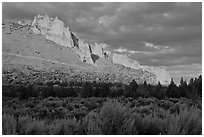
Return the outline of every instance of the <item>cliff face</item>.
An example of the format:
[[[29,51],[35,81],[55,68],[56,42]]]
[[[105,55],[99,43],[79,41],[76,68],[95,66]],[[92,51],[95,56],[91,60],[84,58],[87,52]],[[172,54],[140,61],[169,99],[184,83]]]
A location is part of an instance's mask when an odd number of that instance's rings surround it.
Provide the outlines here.
[[[168,85],[170,83],[170,79],[171,79],[170,75],[165,69],[157,67],[147,66],[143,66],[139,64],[136,60],[133,60],[127,57],[126,55],[114,53],[113,56],[113,63],[124,65],[124,66],[129,67],[135,69],[142,69],[143,71],[147,71],[155,75],[156,77],[156,81],[158,81],[163,85]]]
[[[125,65],[123,66],[129,67],[135,69],[136,69],[140,68],[140,64],[135,60],[129,59],[126,55],[114,53],[112,59],[113,57],[113,63],[120,64]]]
[[[78,55],[81,61],[96,66],[94,67],[101,66],[99,63],[100,61],[96,64],[94,63],[96,63],[98,59],[104,59],[112,63],[124,65],[125,67],[129,67],[136,70],[140,69],[141,70],[154,74],[156,81],[153,83],[157,83],[159,80],[161,84],[166,85],[170,83],[170,77],[169,73],[165,70],[160,68],[147,66],[142,66],[135,60],[133,60],[122,54],[113,53],[109,51],[107,52],[104,51],[104,44],[97,44],[99,43],[91,44],[87,43],[80,39],[76,37],[74,33],[69,30],[71,29],[65,27],[63,22],[56,17],[57,18],[49,18],[46,14],[46,16],[37,15],[39,16],[35,17],[31,24],[31,28],[35,34],[38,34],[44,36],[45,38],[55,42],[56,43],[67,48],[71,49],[74,53]],[[107,63],[105,64],[109,64],[111,63]]]
[[[93,65],[94,63],[93,58],[92,60],[91,54],[94,54],[100,57],[104,57],[103,48],[101,44],[90,45],[81,40],[80,40],[70,31],[68,27],[67,28],[65,27],[63,22],[56,17],[57,18],[49,18],[46,14],[45,16],[37,15],[39,16],[35,17],[31,24],[31,28],[35,34],[39,34],[50,40],[55,42],[60,45],[65,47],[72,48],[82,61]]]
[[[158,81],[163,85],[168,85],[170,83],[171,77],[170,75],[165,69],[157,67],[146,66],[142,66],[140,67],[144,70],[146,70],[156,75],[156,80]]]
[[[90,44],[90,48],[92,53],[99,56],[101,58],[105,58],[104,52],[103,47],[104,49],[104,45],[102,44],[94,43],[96,44]]]
[[[89,64],[93,64],[93,61],[91,57],[91,53],[88,43],[83,42],[85,41],[79,40],[78,44],[79,48],[75,50],[77,51],[76,52],[79,56],[80,54],[80,57],[82,61],[88,63]]]
[[[43,16],[37,15],[39,16],[35,17],[32,23],[32,28],[31,28],[34,32],[36,34],[40,34],[44,36],[46,38],[55,42],[60,45],[67,47],[72,47],[74,45],[72,40],[71,38],[71,34],[69,30],[69,28],[65,28],[64,25],[64,23],[57,18],[50,18],[46,15],[47,16]]]

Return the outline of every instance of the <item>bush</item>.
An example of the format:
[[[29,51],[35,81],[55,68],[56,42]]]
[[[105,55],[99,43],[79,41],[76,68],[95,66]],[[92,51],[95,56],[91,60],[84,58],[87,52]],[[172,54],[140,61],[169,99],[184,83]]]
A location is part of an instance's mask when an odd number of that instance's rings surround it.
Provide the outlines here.
[[[23,113],[18,115],[18,119],[8,114],[4,113],[2,117],[2,130],[3,134],[17,134],[21,135],[28,134],[38,134],[36,135],[45,134],[58,134],[67,134],[82,135],[80,134],[97,135],[107,134],[111,135],[122,134],[132,135],[136,134],[145,135],[156,135],[160,134],[183,135],[192,135],[196,134],[197,135],[202,134],[202,110],[195,107],[189,105],[177,104],[170,105],[171,111],[170,109],[166,110],[158,106],[155,99],[147,98],[139,98],[138,101],[140,105],[135,105],[131,108],[127,105],[123,105],[135,100],[131,98],[123,100],[119,99],[121,103],[115,100],[109,100],[102,105],[104,106],[100,107],[94,108],[90,107],[93,111],[88,113],[89,110],[80,103],[75,102],[71,105],[75,106],[74,109],[67,113],[67,109],[61,107],[64,102],[65,101],[61,101],[57,98],[49,97],[45,103],[41,103],[34,108],[39,114],[35,115],[31,112],[30,114],[35,117],[37,117],[41,114],[45,116],[44,119],[37,119],[26,116],[22,116],[28,113]],[[68,98],[70,102],[75,101],[81,101],[80,98]],[[10,113],[15,113],[20,112],[24,109],[18,109],[14,111],[10,111]],[[160,100],[160,103],[171,102],[172,101],[164,100],[165,101]],[[18,104],[21,102],[16,102],[12,100],[8,102],[12,102]],[[95,100],[94,98],[95,102],[99,102],[101,100]],[[87,106],[91,105],[88,102]],[[153,101],[156,104],[152,104]],[[39,112],[40,109],[43,112]],[[140,104],[145,104],[143,106]]]
[[[77,121],[74,117],[73,119],[65,119],[57,120],[53,123],[49,125],[48,124],[47,131],[48,129],[48,134],[53,135],[73,135],[81,133],[77,130],[79,130],[78,128],[80,123],[78,122]]]
[[[133,114],[131,118],[127,121],[126,122],[124,125],[123,129],[125,132],[125,134],[134,135],[153,135],[160,134],[161,132],[159,127],[161,122],[162,122],[162,120],[156,117],[153,117],[150,115],[144,117],[140,117],[142,116],[136,113],[134,114]]]
[[[90,112],[83,120],[83,124],[85,129],[85,133],[88,135],[102,135],[103,133],[101,128],[102,122],[99,117],[98,113]]]
[[[201,135],[202,133],[202,111],[196,108],[191,108],[189,109],[185,107],[181,107],[179,111],[179,114],[173,114],[168,117],[166,121],[167,122],[166,126],[167,132],[167,134],[172,135],[180,135],[178,134],[187,135]]]
[[[109,102],[105,102],[101,109],[100,108],[99,117],[100,121],[102,122],[101,125],[102,130],[103,134],[109,135],[124,134],[122,133],[121,132],[121,127],[122,127],[124,122],[130,117],[130,110],[129,108],[122,105],[119,102],[115,101],[107,101]]]
[[[19,135],[40,135],[44,134],[45,128],[45,122],[42,120],[30,119],[32,118],[26,117],[21,117],[18,119],[17,126],[17,131]]]
[[[13,135],[17,134],[16,131],[16,121],[14,117],[8,114],[3,114],[2,119],[2,131],[3,135]]]

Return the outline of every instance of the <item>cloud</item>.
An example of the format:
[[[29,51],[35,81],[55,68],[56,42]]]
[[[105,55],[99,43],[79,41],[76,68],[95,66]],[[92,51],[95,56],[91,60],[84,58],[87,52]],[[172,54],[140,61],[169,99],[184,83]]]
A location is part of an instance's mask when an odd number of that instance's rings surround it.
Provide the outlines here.
[[[167,46],[155,45],[152,43],[144,42],[145,45],[143,46],[156,49],[169,49],[169,46]]]
[[[125,54],[129,56],[131,56],[133,54],[144,54],[148,55],[155,54],[153,52],[139,51],[130,50],[120,47],[116,49],[114,49],[114,52],[119,53]]]

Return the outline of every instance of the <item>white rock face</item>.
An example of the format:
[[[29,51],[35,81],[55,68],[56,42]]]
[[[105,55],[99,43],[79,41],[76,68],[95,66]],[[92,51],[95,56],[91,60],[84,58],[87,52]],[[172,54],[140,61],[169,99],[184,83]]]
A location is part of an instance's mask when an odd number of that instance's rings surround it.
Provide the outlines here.
[[[71,38],[71,34],[69,30],[69,28],[65,28],[64,25],[64,23],[56,17],[57,18],[49,18],[46,14],[45,16],[37,15],[39,16],[35,17],[31,25],[32,26],[31,28],[34,32],[36,34],[40,34],[44,36],[46,38],[55,42],[60,45],[67,47],[71,47],[73,46],[73,42]]]
[[[62,46],[66,47],[73,48],[73,49],[77,55],[78,54],[81,60],[81,61],[85,62],[89,64],[93,64],[94,63],[91,57],[91,53],[95,53],[94,54],[99,56],[100,57],[104,57],[103,48],[103,44],[99,44],[95,43],[94,45],[90,45],[81,40],[80,40],[71,32],[70,31],[68,27],[64,27],[64,23],[56,17],[57,18],[50,18],[46,15],[44,16],[38,15],[36,18],[35,16],[33,22],[32,20],[31,28],[34,32],[35,34],[39,34],[44,36],[46,38],[53,41]]]
[[[135,69],[141,69],[145,71],[147,71],[156,75],[156,81],[161,83],[163,85],[168,85],[170,83],[171,77],[170,75],[165,69],[157,67],[147,66],[143,66],[139,64],[136,60],[129,59],[126,55],[121,54],[113,53],[113,63],[120,64],[125,65],[123,66],[129,67]]]
[[[123,66],[129,67],[134,69],[138,69],[140,66],[140,64],[135,60],[133,60],[127,57],[126,55],[122,54],[113,53],[112,60],[113,58],[113,63],[120,64],[125,65]]]
[[[103,48],[104,44],[100,44],[96,43],[94,44],[90,44],[91,51],[92,53],[97,55],[101,58],[105,58]]]
[[[163,68],[148,66],[142,66],[140,67],[144,70],[146,70],[156,75],[157,77],[156,76],[157,81],[159,81],[161,85],[166,85],[170,84],[171,78],[170,74],[164,69]]]
[[[85,41],[79,40],[78,45],[79,43],[79,49],[76,49],[76,52],[80,57],[82,61],[87,63],[90,64],[94,64],[92,58],[91,59],[91,54],[88,43],[83,42]]]

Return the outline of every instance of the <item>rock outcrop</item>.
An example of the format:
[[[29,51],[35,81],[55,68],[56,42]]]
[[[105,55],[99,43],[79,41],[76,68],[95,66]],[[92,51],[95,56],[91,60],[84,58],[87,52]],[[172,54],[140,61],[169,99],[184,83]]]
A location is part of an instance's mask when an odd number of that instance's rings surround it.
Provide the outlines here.
[[[113,63],[120,64],[125,65],[123,66],[129,67],[135,69],[136,69],[140,68],[140,64],[135,60],[133,60],[129,58],[125,55],[123,54],[113,53],[112,60],[113,58]]]
[[[32,21],[30,20],[19,20],[18,23],[19,24],[23,26],[30,25]]]
[[[104,52],[103,47],[104,49],[104,44],[100,44],[96,43],[94,44],[90,44],[90,48],[91,52],[92,53],[99,56],[101,58],[105,58]]]
[[[96,55],[97,56],[101,57],[105,57],[104,55],[103,48],[103,44],[99,44],[95,43],[96,44],[90,44],[90,45],[82,40],[80,40],[76,37],[74,33],[70,31],[69,27],[65,27],[63,22],[56,17],[54,18],[50,18],[46,15],[44,16],[38,15],[36,18],[35,16],[33,22],[32,20],[31,28],[34,32],[35,34],[39,34],[44,36],[46,38],[55,42],[60,45],[65,47],[72,48],[82,61],[93,65],[95,61],[92,56]]]
[[[140,68],[143,68],[141,69],[146,70],[150,72],[151,73],[155,74],[156,76],[156,80],[159,82],[161,83],[159,84],[166,85],[170,84],[171,78],[170,74],[163,68],[158,67],[146,66],[140,66]]]
[[[70,49],[76,54],[78,55],[81,61],[96,66],[94,67],[100,66],[99,64],[95,65],[96,62],[99,58],[107,60],[112,63],[124,65],[125,67],[129,67],[133,69],[146,71],[155,75],[156,77],[156,84],[159,80],[161,84],[166,85],[170,83],[170,76],[168,72],[164,69],[158,68],[156,67],[142,66],[135,60],[129,59],[126,55],[115,53],[109,51],[105,52],[104,49],[105,45],[96,43],[94,44],[90,44],[78,38],[77,37],[74,33],[70,31],[69,27],[65,27],[63,22],[56,17],[54,18],[49,18],[46,14],[45,16],[37,15],[39,16],[35,17],[31,24],[31,28],[35,34],[39,34],[52,41],[60,45]]]
[[[113,56],[113,63],[124,65],[124,66],[129,67],[135,69],[141,69],[145,71],[147,71],[155,75],[156,77],[156,81],[158,81],[163,85],[168,85],[170,83],[170,79],[171,79],[170,75],[165,69],[157,67],[147,66],[140,65],[137,61],[129,58],[126,55],[114,53]]]
[[[91,53],[88,43],[85,42],[81,40],[79,40],[78,43],[78,48],[75,48],[75,52],[79,55],[81,60],[86,63],[91,64],[93,64],[93,61],[91,57]]]
[[[40,34],[44,36],[46,38],[55,42],[60,45],[67,47],[72,47],[74,45],[72,40],[71,38],[71,34],[69,30],[69,28],[65,28],[64,25],[64,23],[57,18],[49,18],[46,14],[45,16],[37,15],[39,16],[35,17],[31,25],[32,27],[31,29],[33,30],[35,34]]]

